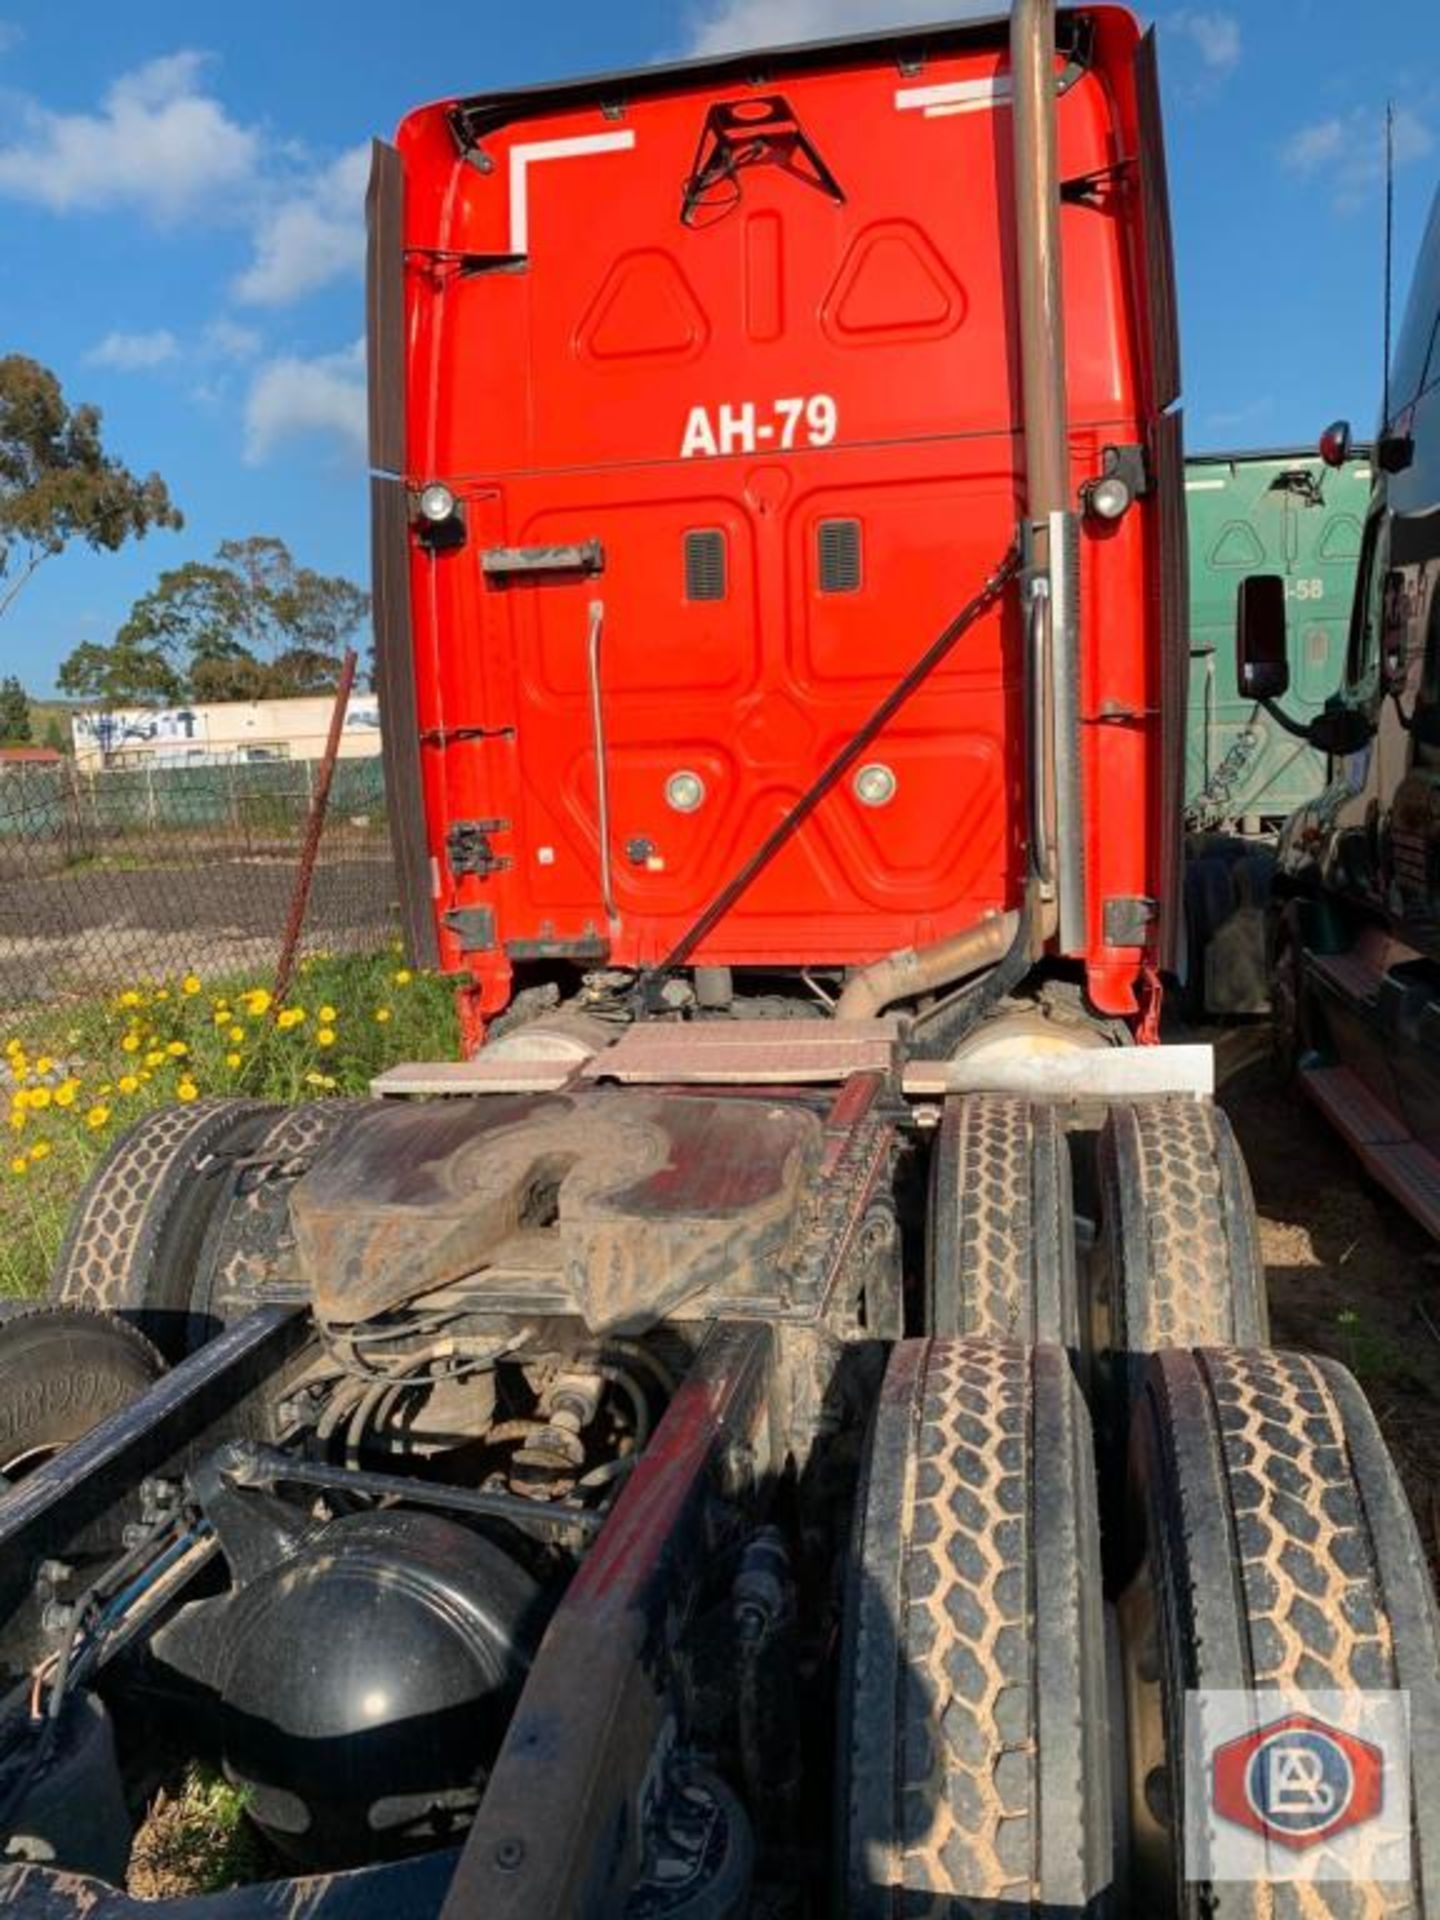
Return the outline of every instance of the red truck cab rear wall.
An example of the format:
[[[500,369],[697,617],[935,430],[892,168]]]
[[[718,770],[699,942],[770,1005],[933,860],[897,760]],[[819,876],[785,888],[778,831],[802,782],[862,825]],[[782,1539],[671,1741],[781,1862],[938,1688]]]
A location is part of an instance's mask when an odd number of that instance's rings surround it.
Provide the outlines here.
[[[381,668],[392,777],[397,822],[416,943],[451,970],[473,972],[486,1013],[504,1006],[516,960],[548,954],[641,968],[663,956],[1007,552],[1024,507],[1008,61],[1003,20],[440,104],[413,113],[378,159],[372,194],[372,423]],[[1139,970],[1158,955],[1179,775],[1162,725],[1186,651],[1166,582],[1182,566],[1172,317],[1153,53],[1126,12],[1100,7],[1062,16],[1057,74],[1070,462],[1076,497],[1113,447],[1142,449],[1151,485],[1118,523],[1081,530],[1080,700],[1087,983],[1101,1010],[1131,1013]],[[1014,588],[965,637],[693,955],[698,964],[847,966],[939,939],[1021,898],[1027,855],[1023,620]],[[415,503],[436,482],[458,502],[442,538],[425,534]]]

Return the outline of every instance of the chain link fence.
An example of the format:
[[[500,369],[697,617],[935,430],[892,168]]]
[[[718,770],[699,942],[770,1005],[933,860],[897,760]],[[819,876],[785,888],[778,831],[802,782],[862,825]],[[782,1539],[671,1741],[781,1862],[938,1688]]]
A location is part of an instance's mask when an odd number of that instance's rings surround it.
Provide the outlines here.
[[[308,760],[173,767],[147,766],[81,772],[71,764],[0,767],[0,1009],[191,973],[212,977],[273,967],[286,921],[319,765]],[[303,937],[304,948],[343,952],[373,949],[395,934],[398,913],[379,757],[337,762]]]

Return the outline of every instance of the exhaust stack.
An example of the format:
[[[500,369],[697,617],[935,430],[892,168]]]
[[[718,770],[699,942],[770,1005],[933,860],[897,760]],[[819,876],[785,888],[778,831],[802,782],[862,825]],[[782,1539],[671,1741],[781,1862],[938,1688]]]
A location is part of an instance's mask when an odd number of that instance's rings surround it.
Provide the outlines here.
[[[1033,812],[1040,842],[1041,926],[1045,935],[1058,929],[1061,952],[1079,952],[1085,945],[1086,921],[1078,708],[1078,522],[1070,497],[1056,114],[1054,0],[1015,0],[1011,28],[1017,258],[1029,550],[1025,594],[1028,615],[1043,622],[1044,643],[1032,663],[1038,764],[1031,773],[1039,788]]]

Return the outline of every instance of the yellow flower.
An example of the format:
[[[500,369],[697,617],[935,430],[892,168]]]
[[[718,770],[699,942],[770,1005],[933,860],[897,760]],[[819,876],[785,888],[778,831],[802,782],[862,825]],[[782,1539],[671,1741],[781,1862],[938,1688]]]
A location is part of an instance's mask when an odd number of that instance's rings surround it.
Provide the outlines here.
[[[30,1103],[30,1094],[22,1088],[13,1093],[11,1102],[12,1110],[23,1112]]]
[[[162,987],[156,991],[154,997],[157,1002],[163,1002],[168,1001],[169,997],[168,989]]]
[[[185,1042],[173,1040],[167,1043],[165,1051],[171,1058],[182,1059],[186,1057],[189,1050]]]
[[[182,1102],[192,1102],[198,1097],[198,1088],[189,1078],[183,1078],[176,1087],[176,1096]]]
[[[377,1023],[383,1024],[389,1022],[391,1018],[391,1010],[387,1007],[382,1006],[375,1010],[374,1017]]]
[[[181,990],[184,995],[191,996],[199,994],[202,989],[202,984],[198,976],[191,973],[184,976],[181,983]]]
[[[332,1046],[335,1042],[336,1038],[335,1030],[330,1027],[322,1027],[317,1030],[315,1038],[318,1046],[324,1048]]]
[[[232,1051],[225,1054],[225,1065],[232,1070],[240,1068],[242,1057],[239,1052]]]
[[[8,1118],[8,1125],[11,1130],[17,1132],[23,1131],[27,1123],[27,1119],[23,1110],[12,1110]]]
[[[321,1024],[327,1026],[332,1026],[338,1018],[336,1010],[327,1004],[320,1007],[318,1011],[317,1017]]]
[[[49,1056],[43,1055],[37,1059],[34,1070],[36,1074],[43,1077],[53,1070],[54,1062]]]
[[[324,1089],[333,1089],[337,1083],[333,1076],[312,1071],[305,1074],[304,1078],[306,1084]]]
[[[120,994],[118,1004],[123,1008],[135,1008],[143,1005],[143,997],[139,992],[133,989],[128,989]]]
[[[237,1046],[241,1044],[245,1038],[244,1031],[240,1026],[234,1025],[229,1028],[227,1038],[232,1044]]]
[[[413,977],[410,970],[403,967],[395,971],[393,978],[396,985],[403,987],[409,984]]]
[[[121,1076],[117,1084],[120,1093],[127,1096],[132,1095],[138,1091],[140,1082],[136,1075],[129,1074]]]
[[[111,1083],[103,1083],[96,1090],[96,1094],[97,1098],[102,1100],[111,1095],[113,1091],[113,1087]]]
[[[123,1037],[120,1044],[123,1051],[130,1053],[137,1052],[141,1045],[140,1036],[134,1032],[127,1032]]]
[[[154,1068],[165,1064],[167,1056],[163,1050],[153,1050],[146,1053],[144,1057],[144,1065],[148,1068]]]
[[[277,1017],[276,1024],[280,1030],[289,1030],[304,1022],[306,1015],[305,1009],[298,1007],[289,1007],[282,1010]]]
[[[50,1142],[43,1140],[38,1140],[32,1144],[29,1153],[29,1158],[32,1163],[42,1160],[50,1154],[51,1150]]]
[[[248,1011],[252,1017],[260,1017],[268,1011],[272,1003],[270,993],[262,988],[255,988],[240,996]]]
[[[110,1117],[110,1110],[108,1106],[101,1104],[96,1104],[90,1108],[86,1115],[86,1126],[91,1130],[97,1131],[105,1127]]]
[[[28,1095],[27,1104],[30,1109],[39,1111],[47,1108],[51,1103],[52,1096],[49,1087],[41,1085],[32,1089]]]
[[[54,1101],[57,1107],[67,1108],[73,1105],[81,1083],[76,1079],[72,1077],[62,1082],[54,1091]]]
[[[17,1155],[10,1160],[10,1167],[13,1174],[22,1175],[27,1172],[29,1163],[27,1157],[23,1155]]]
[[[146,1084],[151,1080],[152,1076],[150,1072],[142,1069],[137,1076],[141,1084]]]
[[[212,1018],[213,1025],[218,1028],[228,1025],[232,1021],[233,1016],[229,1008],[224,1006],[219,1006],[214,1011]]]

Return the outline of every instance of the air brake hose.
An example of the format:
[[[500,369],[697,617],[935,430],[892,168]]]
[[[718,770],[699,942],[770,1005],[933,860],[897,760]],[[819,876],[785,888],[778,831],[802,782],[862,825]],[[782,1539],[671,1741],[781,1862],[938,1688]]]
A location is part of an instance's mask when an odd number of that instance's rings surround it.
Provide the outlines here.
[[[992,605],[1021,566],[1019,543],[1013,544],[979,590],[955,616],[843,747],[836,753],[786,815],[686,931],[662,961],[642,973],[632,989],[632,1000],[642,1010],[655,1010],[657,985],[671,972],[685,963],[759,876],[909,698],[943,660],[972,625]]]

